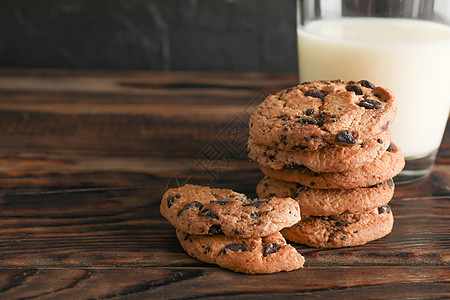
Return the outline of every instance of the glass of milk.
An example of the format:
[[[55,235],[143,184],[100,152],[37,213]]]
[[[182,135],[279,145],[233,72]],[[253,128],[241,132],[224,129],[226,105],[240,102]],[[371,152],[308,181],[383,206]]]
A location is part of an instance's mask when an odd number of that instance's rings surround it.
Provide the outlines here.
[[[448,120],[450,104],[450,0],[297,0],[297,20],[299,75],[300,82],[304,81],[341,79],[358,81],[363,79],[392,90],[398,100],[398,110],[396,118],[390,127],[391,139],[402,150],[406,160],[406,167],[396,178],[396,183],[404,183],[416,181],[425,177],[430,173]]]

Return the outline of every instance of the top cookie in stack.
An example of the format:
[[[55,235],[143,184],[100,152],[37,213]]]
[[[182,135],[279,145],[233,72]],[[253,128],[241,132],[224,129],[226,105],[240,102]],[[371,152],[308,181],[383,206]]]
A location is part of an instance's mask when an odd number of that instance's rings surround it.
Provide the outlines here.
[[[388,90],[381,87],[376,87],[370,82],[363,80],[359,82],[336,80],[334,81],[318,81],[303,83],[295,87],[286,89],[268,97],[264,101],[250,117],[250,136],[259,144],[283,150],[316,150],[323,147],[336,144],[341,146],[358,145],[387,130],[389,125],[395,117],[397,104],[394,95]]]

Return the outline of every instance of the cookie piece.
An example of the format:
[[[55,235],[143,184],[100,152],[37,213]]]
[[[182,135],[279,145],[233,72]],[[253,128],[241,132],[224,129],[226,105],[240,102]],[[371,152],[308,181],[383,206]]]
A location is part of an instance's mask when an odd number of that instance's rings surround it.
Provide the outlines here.
[[[191,256],[205,262],[219,265],[224,268],[239,272],[251,274],[263,274],[294,270],[302,267],[304,262],[304,258],[295,248],[288,244],[279,232],[274,233],[266,237],[245,239],[229,238],[221,234],[209,236],[203,235],[191,235],[177,230],[177,236],[184,250]]]
[[[274,170],[267,166],[260,164],[260,168],[264,174],[274,179],[290,182],[296,182],[309,187],[320,189],[352,189],[360,187],[371,186],[394,177],[403,169],[405,163],[401,150],[392,143],[381,157],[375,159],[370,163],[358,168],[340,172],[314,172],[303,166],[292,166],[289,168],[286,167],[280,170]]]
[[[339,172],[360,167],[370,162],[376,158],[381,156],[387,149],[390,143],[390,135],[388,131],[384,131],[376,136],[360,144],[356,144],[350,147],[343,147],[335,145],[331,146],[323,147],[314,151],[301,150],[291,151],[280,150],[276,148],[262,145],[256,143],[251,136],[248,141],[249,158],[257,162],[276,170],[292,164],[297,165],[302,165],[315,172]]]
[[[259,182],[257,189],[257,193],[260,198],[273,197],[289,197],[293,198],[299,203],[301,212],[304,215],[324,216],[325,215],[338,215],[342,213],[353,213],[370,210],[388,204],[393,196],[395,187],[392,178],[386,181],[372,186],[364,187],[353,189],[313,189],[297,183],[280,181],[266,177]]]
[[[202,235],[222,233],[229,237],[245,238],[267,236],[279,231],[283,228],[291,226],[300,220],[300,212],[298,203],[290,198],[250,199],[244,195],[228,189],[215,189],[189,184],[182,187],[170,189],[164,194],[160,207],[161,214],[176,228],[186,233]]]
[[[302,149],[315,150],[324,146],[335,144],[343,146],[350,146],[361,143],[386,130],[395,117],[397,108],[396,100],[392,92],[382,87],[375,87],[366,81],[349,81],[336,80],[332,81],[315,81],[301,84],[295,87],[286,89],[268,97],[258,106],[252,114],[249,121],[250,136],[254,139],[256,143],[284,150],[297,150]]]
[[[313,247],[322,248],[335,248],[362,245],[368,242],[382,238],[391,232],[393,227],[393,216],[389,206],[386,205],[367,212],[350,214],[343,214],[335,216],[302,216],[302,221],[292,227],[281,230],[283,235],[288,240]]]

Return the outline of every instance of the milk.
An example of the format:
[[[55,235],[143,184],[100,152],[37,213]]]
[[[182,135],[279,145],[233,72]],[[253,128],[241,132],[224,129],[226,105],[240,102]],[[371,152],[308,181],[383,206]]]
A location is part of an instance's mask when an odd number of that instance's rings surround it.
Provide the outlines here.
[[[396,119],[390,128],[392,140],[401,148],[406,158],[416,158],[428,155],[439,147],[448,117],[450,104],[450,27],[426,21],[403,19],[375,18],[348,18],[342,19],[310,22],[305,28],[298,30],[299,69],[300,81],[308,81],[326,79],[334,79],[355,80],[366,79],[377,85],[385,87],[393,91],[398,101],[398,111]]]

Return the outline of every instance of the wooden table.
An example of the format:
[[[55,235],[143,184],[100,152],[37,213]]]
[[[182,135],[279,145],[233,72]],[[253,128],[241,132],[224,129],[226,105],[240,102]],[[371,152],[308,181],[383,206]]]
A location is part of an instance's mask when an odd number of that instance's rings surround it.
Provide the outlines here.
[[[241,73],[102,72],[93,71],[0,70],[0,184],[1,188],[0,219],[0,299],[46,299],[125,298],[129,299],[164,298],[190,299],[195,298],[272,298],[276,297],[369,298],[450,298],[450,241],[449,230],[450,170],[450,133],[448,128],[432,174],[421,182],[397,187],[391,206],[395,216],[394,230],[389,236],[360,247],[329,250],[321,250],[294,245],[306,258],[305,268],[299,270],[268,275],[246,275],[236,273],[192,259],[180,247],[173,228],[159,213],[160,198],[167,188],[188,182],[233,189],[255,197],[255,186],[262,177],[257,165],[246,158],[245,145],[248,114],[265,93],[275,91],[295,84],[296,76]]]

